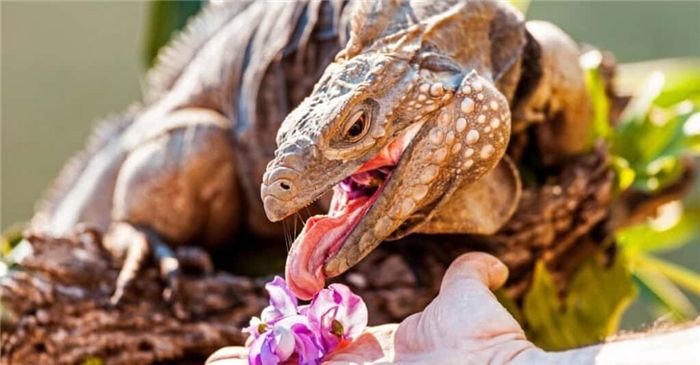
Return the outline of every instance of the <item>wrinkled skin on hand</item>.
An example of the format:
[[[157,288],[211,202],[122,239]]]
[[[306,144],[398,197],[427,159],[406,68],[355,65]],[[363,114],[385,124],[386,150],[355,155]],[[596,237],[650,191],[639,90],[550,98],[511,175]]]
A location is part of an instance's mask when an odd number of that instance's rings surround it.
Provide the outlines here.
[[[446,273],[439,294],[426,309],[407,318],[401,324],[389,324],[370,328],[350,345],[328,356],[323,364],[348,364],[363,363],[386,364],[498,364],[509,363],[525,351],[536,350],[533,344],[525,339],[525,334],[512,316],[501,306],[491,291],[500,287],[506,280],[508,272],[504,264],[492,256],[482,253],[468,253],[455,260]],[[219,350],[208,359],[207,364],[224,365],[247,364],[247,348],[231,347]]]

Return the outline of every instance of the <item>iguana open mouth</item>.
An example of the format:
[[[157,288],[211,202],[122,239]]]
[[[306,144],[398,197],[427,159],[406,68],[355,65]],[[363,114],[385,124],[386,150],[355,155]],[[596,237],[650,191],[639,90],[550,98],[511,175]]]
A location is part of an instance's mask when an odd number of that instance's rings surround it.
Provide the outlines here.
[[[308,299],[323,288],[325,284],[325,277],[322,267],[340,250],[347,238],[360,223],[368,210],[382,193],[403,153],[423,123],[417,123],[408,128],[397,138],[385,147],[372,159],[366,163],[350,176],[343,180],[333,188],[333,196],[328,214],[314,216],[309,218],[289,253],[286,266],[287,283],[295,294],[301,298]]]

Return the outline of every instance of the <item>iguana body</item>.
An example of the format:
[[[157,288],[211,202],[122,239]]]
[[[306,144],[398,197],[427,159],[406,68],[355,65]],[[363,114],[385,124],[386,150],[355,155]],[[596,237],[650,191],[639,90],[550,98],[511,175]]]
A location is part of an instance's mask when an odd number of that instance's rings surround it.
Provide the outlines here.
[[[332,211],[335,218],[311,218],[291,252],[287,272],[298,296],[309,297],[322,283],[323,276],[340,273],[358,261],[382,240],[412,233],[493,233],[508,219],[517,205],[520,184],[515,167],[504,158],[511,133],[520,133],[533,123],[540,150],[564,157],[584,151],[590,107],[577,63],[578,52],[572,42],[559,31],[539,24],[528,31],[520,15],[507,5],[484,2],[355,3],[313,2],[228,2],[205,12],[159,57],[159,64],[151,73],[145,105],[129,112],[106,135],[98,139],[67,169],[32,223],[33,231],[56,236],[69,235],[81,224],[105,234],[104,243],[117,257],[125,257],[115,300],[150,251],[158,258],[164,274],[172,276],[178,266],[168,248],[192,244],[210,248],[233,240],[243,228],[259,235],[281,236],[281,229],[266,219],[278,220],[316,201],[325,192],[337,185]],[[341,187],[356,195],[352,200],[339,193]],[[352,127],[359,117],[368,118],[361,128]],[[359,178],[360,167],[372,172]],[[264,208],[258,192],[262,180]],[[342,237],[330,234],[340,226]],[[318,238],[310,241],[314,225]],[[344,132],[358,133],[344,140]],[[299,104],[280,126],[285,115]]]
[[[120,298],[122,291],[149,253],[155,254],[165,275],[171,277],[177,272],[178,265],[169,249],[189,245],[212,248],[234,241],[237,234],[247,229],[258,235],[282,237],[282,228],[266,219],[259,197],[259,186],[266,164],[274,155],[274,135],[287,112],[309,93],[319,74],[340,48],[338,32],[342,3],[301,2],[227,2],[207,9],[189,24],[187,29],[162,51],[154,69],[149,72],[146,101],[98,129],[87,148],[68,164],[35,215],[31,227],[33,232],[53,236],[69,236],[82,227],[104,234],[103,244],[125,262],[114,299]]]

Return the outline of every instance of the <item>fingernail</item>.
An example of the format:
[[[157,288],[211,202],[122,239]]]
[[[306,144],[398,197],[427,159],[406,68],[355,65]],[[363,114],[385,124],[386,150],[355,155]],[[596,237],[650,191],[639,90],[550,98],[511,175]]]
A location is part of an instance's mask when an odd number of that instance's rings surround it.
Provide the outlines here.
[[[493,270],[500,270],[506,266],[503,263],[499,262],[496,263],[491,266],[492,271]]]

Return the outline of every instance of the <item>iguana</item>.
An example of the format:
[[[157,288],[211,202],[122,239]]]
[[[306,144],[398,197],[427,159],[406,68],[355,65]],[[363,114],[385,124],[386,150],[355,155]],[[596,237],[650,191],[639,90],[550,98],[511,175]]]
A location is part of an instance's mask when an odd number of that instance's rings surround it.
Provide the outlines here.
[[[278,221],[309,205],[320,206],[318,198],[333,189],[330,214],[310,217],[288,256],[287,278],[296,295],[307,299],[323,286],[324,277],[339,274],[356,263],[383,240],[398,238],[413,232],[489,234],[498,230],[517,208],[520,186],[517,170],[506,154],[510,138],[525,131],[532,134],[547,165],[586,151],[591,108],[578,63],[579,50],[570,38],[548,23],[524,23],[522,15],[506,3],[452,1],[430,2],[226,2],[211,6],[189,24],[186,30],[161,52],[156,67],[149,72],[146,100],[98,131],[86,150],[67,165],[32,221],[32,234],[67,236],[81,226],[103,235],[103,243],[123,264],[113,299],[116,303],[148,255],[155,257],[172,287],[180,267],[170,248],[192,246],[208,248],[234,241],[242,230],[261,236],[282,236],[281,227],[267,220]],[[204,252],[193,250],[200,259]]]
[[[309,299],[324,286],[325,277],[338,275],[357,263],[383,241],[400,238],[413,232],[426,233],[493,234],[508,220],[517,207],[521,186],[517,170],[506,154],[511,134],[521,132],[529,123],[545,123],[535,133],[540,149],[559,159],[586,151],[592,109],[578,61],[579,52],[572,40],[556,27],[545,23],[524,23],[522,15],[505,3],[465,1],[359,2],[353,14],[349,42],[326,69],[313,91],[283,122],[277,136],[278,149],[263,178],[262,197],[268,218],[275,221],[292,214],[333,188],[333,197],[328,214],[311,217],[293,245],[287,259],[286,277],[292,291],[300,298]]]

